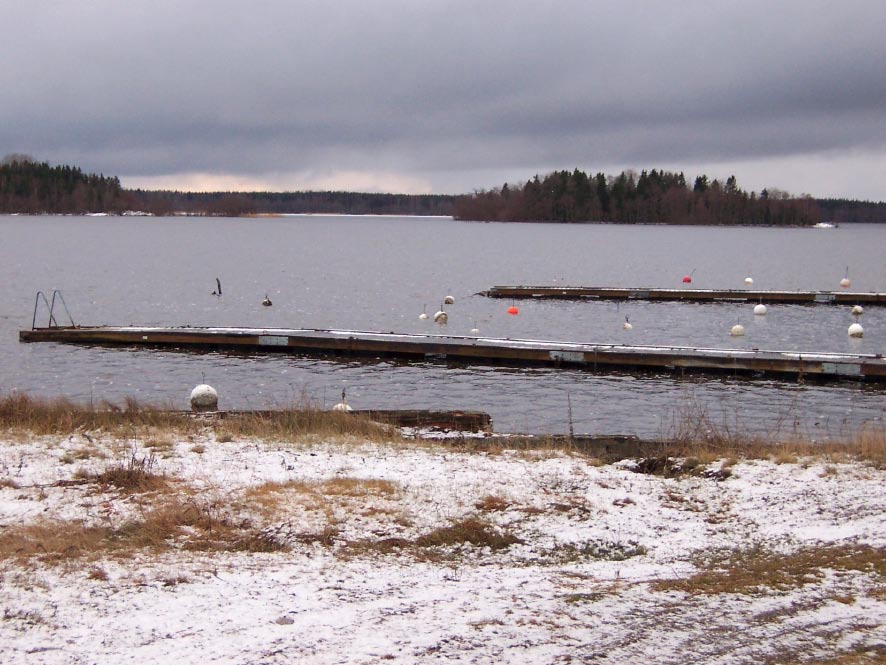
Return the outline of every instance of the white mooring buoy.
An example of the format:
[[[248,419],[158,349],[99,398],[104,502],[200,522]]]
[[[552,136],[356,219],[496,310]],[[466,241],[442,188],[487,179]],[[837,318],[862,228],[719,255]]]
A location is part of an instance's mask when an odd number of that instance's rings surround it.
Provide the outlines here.
[[[422,313],[417,317],[421,320],[426,320],[428,319],[428,315],[426,312],[426,304],[425,306],[424,304]]]
[[[731,329],[730,336],[745,336],[745,329],[743,325],[739,324],[735,324]]]
[[[768,311],[766,306],[761,303],[755,306],[753,311],[755,315],[761,316],[766,315]]]
[[[851,285],[851,281],[848,275],[849,269],[847,265],[846,271],[843,277],[840,282],[840,286],[844,288],[849,288]]]
[[[633,325],[629,322],[629,317],[625,315],[625,321],[623,324],[623,329],[627,331],[629,331],[633,329]]]
[[[455,300],[453,296],[451,295],[447,295],[444,299],[444,304],[454,304]]]
[[[864,328],[857,322],[850,325],[848,329],[848,333],[849,337],[858,338],[862,338],[864,335]]]
[[[204,383],[198,385],[191,391],[190,398],[190,404],[193,411],[198,412],[208,412],[217,410],[218,400],[218,393],[214,388]]]
[[[747,286],[753,285],[754,281],[752,277],[749,276],[744,279],[744,281],[745,285],[749,285]]]
[[[860,305],[854,305],[851,310],[851,314],[856,317],[861,315],[865,312],[864,311],[863,307]]]

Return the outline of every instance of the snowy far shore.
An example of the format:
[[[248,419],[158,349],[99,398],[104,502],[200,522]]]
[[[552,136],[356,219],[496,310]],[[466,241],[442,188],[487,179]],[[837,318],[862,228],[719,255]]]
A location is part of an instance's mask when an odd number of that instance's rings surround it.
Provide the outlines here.
[[[886,656],[886,592],[883,562],[886,550],[886,469],[851,459],[722,460],[667,470],[627,460],[612,465],[561,451],[460,452],[439,443],[370,444],[359,441],[280,443],[200,435],[122,440],[84,431],[70,436],[7,436],[0,444],[0,663],[426,663],[444,661],[472,663],[646,663],[881,662]]]

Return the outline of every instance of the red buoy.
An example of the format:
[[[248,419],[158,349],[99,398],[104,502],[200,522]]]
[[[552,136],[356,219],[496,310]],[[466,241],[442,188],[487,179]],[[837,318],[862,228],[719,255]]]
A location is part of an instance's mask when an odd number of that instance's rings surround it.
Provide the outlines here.
[[[690,275],[686,275],[682,278],[682,282],[685,283],[691,283],[692,281],[692,279]]]
[[[518,315],[519,313],[519,309],[515,306],[511,306],[507,309],[507,313],[510,315]]]

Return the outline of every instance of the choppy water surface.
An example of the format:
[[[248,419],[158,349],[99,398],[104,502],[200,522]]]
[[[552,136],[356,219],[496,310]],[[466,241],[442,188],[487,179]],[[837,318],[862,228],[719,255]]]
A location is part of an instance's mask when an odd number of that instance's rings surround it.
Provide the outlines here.
[[[491,286],[508,284],[679,287],[682,276],[694,269],[693,288],[742,288],[744,277],[753,276],[755,289],[836,289],[848,266],[853,291],[886,291],[886,226],[860,225],[836,229],[714,228],[659,226],[464,223],[442,218],[311,217],[267,219],[0,217],[0,394],[16,389],[43,396],[67,396],[80,401],[120,401],[124,396],[185,408],[190,388],[204,378],[219,389],[222,408],[285,406],[295,402],[333,404],[344,385],[356,408],[462,408],[489,411],[498,431],[565,432],[569,426],[569,402],[575,432],[668,434],[688,415],[706,414],[719,428],[747,428],[781,435],[840,436],[886,418],[886,390],[881,386],[849,382],[815,385],[721,377],[609,374],[570,370],[313,359],[282,355],[199,353],[18,343],[18,330],[31,326],[36,291],[60,288],[77,324],[197,325],[307,327],[406,332],[442,332],[431,322],[417,318],[425,306],[431,316],[447,293],[456,297],[445,333],[466,334],[476,326],[484,336],[575,341],[876,353],[886,351],[886,308],[867,308],[861,320],[867,334],[860,340],[848,339],[849,307],[772,305],[767,317],[754,317],[750,304],[711,304],[520,301],[518,317],[505,313],[511,302],[472,295]],[[747,328],[746,338],[731,338],[728,331],[738,321]],[[216,276],[222,280],[223,297],[212,296]],[[626,314],[635,328],[628,333],[621,328]],[[260,306],[266,293],[274,307]]]

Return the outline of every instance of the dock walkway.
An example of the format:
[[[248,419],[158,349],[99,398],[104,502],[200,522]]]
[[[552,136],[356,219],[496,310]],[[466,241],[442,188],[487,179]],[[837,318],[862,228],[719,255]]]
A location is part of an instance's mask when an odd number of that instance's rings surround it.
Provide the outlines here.
[[[421,361],[450,361],[518,366],[534,365],[572,367],[594,371],[641,370],[682,373],[687,372],[723,373],[828,379],[852,379],[879,382],[886,381],[886,361],[882,355],[631,345],[559,342],[555,341],[435,335],[421,335],[340,330],[206,327],[123,327],[99,326],[38,328],[20,331],[20,341],[161,347],[179,350],[196,349],[232,349],[250,352],[286,352],[305,355],[340,355],[378,357],[398,357]]]
[[[494,286],[478,295],[494,298],[522,299],[615,300],[681,301],[690,302],[748,302],[770,304],[828,304],[886,306],[886,293],[871,292],[827,291],[790,291],[735,289],[718,290],[706,289],[677,288],[671,289],[649,288],[572,287],[564,286]]]

